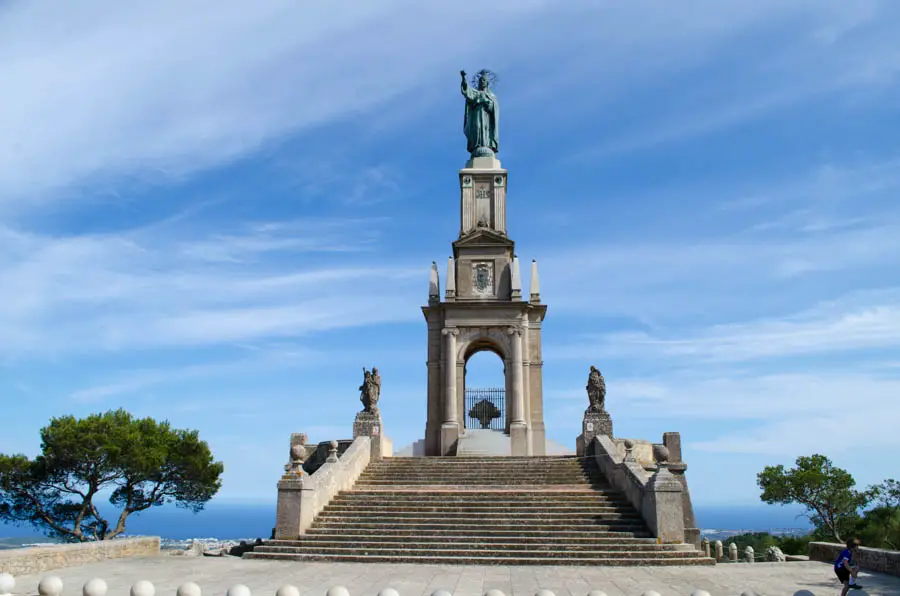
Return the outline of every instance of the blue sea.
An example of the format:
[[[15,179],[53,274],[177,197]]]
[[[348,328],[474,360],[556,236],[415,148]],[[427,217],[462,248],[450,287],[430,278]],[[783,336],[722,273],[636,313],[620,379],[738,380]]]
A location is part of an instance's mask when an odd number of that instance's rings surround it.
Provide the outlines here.
[[[173,548],[185,546],[192,540],[202,540],[207,542],[249,540],[257,538],[268,539],[275,524],[275,504],[242,504],[214,502],[197,514],[173,507],[156,508],[130,516],[127,525],[129,535],[153,535],[162,537],[166,546]],[[695,506],[695,513],[699,526],[707,536],[756,531],[803,533],[809,530],[809,524],[805,517],[797,517],[803,509],[775,506],[752,505],[748,506]],[[9,548],[29,544],[36,544],[49,542],[30,526],[0,525],[0,548]]]

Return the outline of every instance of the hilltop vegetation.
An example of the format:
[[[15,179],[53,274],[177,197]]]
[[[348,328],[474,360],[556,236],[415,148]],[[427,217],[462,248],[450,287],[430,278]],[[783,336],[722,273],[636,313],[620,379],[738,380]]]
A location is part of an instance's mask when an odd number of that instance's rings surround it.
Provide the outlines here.
[[[900,482],[890,479],[862,490],[857,490],[855,480],[847,471],[837,467],[824,455],[815,454],[797,458],[795,469],[785,469],[783,465],[766,467],[757,477],[757,482],[762,491],[761,500],[770,504],[798,504],[806,507],[807,515],[814,527],[809,539],[841,542],[853,536],[860,538],[864,546],[894,550],[900,550]],[[742,535],[746,544],[738,544],[741,548],[749,544],[759,552],[751,541],[758,539],[763,550],[772,544],[761,545],[766,541],[766,533]],[[795,548],[795,543],[785,543],[790,550]],[[789,550],[778,544],[774,544],[790,555]]]

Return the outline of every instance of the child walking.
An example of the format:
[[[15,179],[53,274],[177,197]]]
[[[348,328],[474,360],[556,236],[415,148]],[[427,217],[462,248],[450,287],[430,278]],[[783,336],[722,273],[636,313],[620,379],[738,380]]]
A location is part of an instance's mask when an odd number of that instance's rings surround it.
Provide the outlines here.
[[[860,542],[858,539],[854,538],[847,541],[845,549],[841,551],[834,564],[835,573],[842,584],[841,596],[846,596],[850,588],[859,589],[863,587],[856,582],[859,567],[855,558],[858,553]]]

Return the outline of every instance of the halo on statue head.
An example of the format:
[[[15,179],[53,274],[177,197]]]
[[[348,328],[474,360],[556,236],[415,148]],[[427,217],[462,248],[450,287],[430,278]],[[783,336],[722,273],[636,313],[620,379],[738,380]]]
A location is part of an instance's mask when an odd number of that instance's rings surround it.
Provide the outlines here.
[[[471,76],[471,85],[477,88],[481,77],[484,76],[488,79],[489,86],[493,88],[496,84],[498,80],[497,74],[488,69],[483,69]]]

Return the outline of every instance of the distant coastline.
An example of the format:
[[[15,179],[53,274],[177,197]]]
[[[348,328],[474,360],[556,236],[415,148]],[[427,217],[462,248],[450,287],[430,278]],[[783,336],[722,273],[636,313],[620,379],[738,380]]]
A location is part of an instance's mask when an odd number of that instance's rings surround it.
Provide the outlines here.
[[[269,537],[275,517],[275,504],[212,503],[203,511],[197,514],[172,507],[155,509],[129,519],[128,535],[152,535],[162,537],[162,548],[184,548],[194,540],[211,544]],[[723,540],[741,533],[766,531],[773,534],[804,535],[811,529],[807,520],[801,516],[802,509],[761,505],[752,506],[695,506],[695,514],[703,535],[712,540]],[[0,525],[0,549],[17,548],[30,545],[51,544],[55,542],[41,535],[30,526]]]

